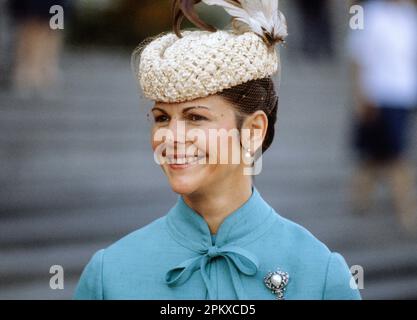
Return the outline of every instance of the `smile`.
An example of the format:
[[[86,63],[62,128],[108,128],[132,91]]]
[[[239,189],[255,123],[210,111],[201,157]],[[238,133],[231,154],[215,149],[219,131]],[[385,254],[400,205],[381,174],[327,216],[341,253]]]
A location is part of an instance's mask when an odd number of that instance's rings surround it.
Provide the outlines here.
[[[187,157],[183,156],[180,156],[176,157],[166,157],[166,163],[172,167],[173,166],[180,168],[195,164],[199,161],[206,158],[204,157],[206,156],[191,156]]]

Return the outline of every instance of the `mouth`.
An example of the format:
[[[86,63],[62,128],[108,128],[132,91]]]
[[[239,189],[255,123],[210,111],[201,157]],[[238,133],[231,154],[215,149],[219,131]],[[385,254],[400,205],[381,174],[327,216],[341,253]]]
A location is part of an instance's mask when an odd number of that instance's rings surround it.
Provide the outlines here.
[[[170,168],[175,170],[180,169],[184,169],[198,164],[200,160],[207,158],[204,156],[169,156],[167,157],[166,158],[166,162]]]

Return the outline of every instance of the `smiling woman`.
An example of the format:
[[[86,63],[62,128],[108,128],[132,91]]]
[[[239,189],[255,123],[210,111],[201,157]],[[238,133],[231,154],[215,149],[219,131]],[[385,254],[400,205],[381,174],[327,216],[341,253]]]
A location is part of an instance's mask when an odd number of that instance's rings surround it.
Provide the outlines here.
[[[177,202],[167,214],[95,254],[83,272],[75,294],[76,299],[342,299],[360,299],[358,290],[350,286],[352,276],[342,256],[333,252],[302,227],[280,216],[261,196],[247,171],[270,146],[273,140],[278,104],[278,100],[271,77],[280,73],[280,63],[275,45],[282,42],[287,34],[285,17],[278,9],[278,0],[202,0],[206,5],[221,5],[233,18],[233,30],[217,31],[199,19],[194,10],[195,0],[176,0],[173,6],[174,32],[158,37],[134,53],[135,74],[146,97],[153,101],[152,147],[157,161],[164,172],[173,191],[178,194]],[[205,31],[180,31],[180,24],[184,16]],[[239,150],[238,162],[234,155]]]
[[[241,155],[240,144],[249,145],[250,141],[240,141],[235,108],[222,97],[214,95],[209,97],[201,98],[187,102],[173,104],[157,102],[152,110],[155,120],[152,131],[152,147],[159,156],[159,160],[173,190],[179,194],[187,195],[188,201],[192,198],[212,196],[217,197],[221,194],[226,194],[233,190],[233,186],[240,185],[245,190],[250,191],[251,177],[241,173],[246,165],[242,158],[236,159],[236,155]],[[248,130],[258,129],[262,132],[266,132],[267,124],[267,118],[262,111],[246,118],[242,127]],[[215,234],[222,216],[217,214],[205,216],[209,220],[216,216],[216,223],[209,225]],[[239,192],[233,197],[243,197],[242,201],[248,198],[250,193],[243,194]],[[258,145],[262,144],[262,133],[259,138]],[[227,211],[232,211],[237,208],[229,207]],[[167,133],[167,139],[163,140],[164,133]],[[201,208],[202,212],[211,212],[206,210]],[[228,202],[232,207],[234,202]]]

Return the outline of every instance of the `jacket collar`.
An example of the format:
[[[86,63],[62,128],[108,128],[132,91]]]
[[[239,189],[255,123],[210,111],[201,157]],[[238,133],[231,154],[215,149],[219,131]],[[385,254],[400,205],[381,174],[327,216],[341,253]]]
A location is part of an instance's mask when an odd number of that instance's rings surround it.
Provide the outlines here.
[[[259,193],[256,187],[252,187],[252,193],[249,199],[239,208],[227,216],[222,223],[219,228],[215,238],[215,245],[218,247],[231,244],[238,244],[241,246],[254,240],[266,232],[268,228],[272,225],[272,221],[277,218],[277,214],[264,200]],[[175,240],[185,247],[197,252],[201,252],[212,246],[212,240],[210,231],[207,223],[201,215],[185,203],[183,197],[179,194],[177,202],[173,208],[167,213],[167,222],[168,230]]]

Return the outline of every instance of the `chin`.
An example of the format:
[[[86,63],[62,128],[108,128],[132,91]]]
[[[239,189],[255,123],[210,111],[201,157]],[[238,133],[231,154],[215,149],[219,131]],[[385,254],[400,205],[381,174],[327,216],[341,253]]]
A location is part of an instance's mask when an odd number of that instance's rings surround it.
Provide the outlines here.
[[[172,190],[176,193],[182,195],[188,195],[193,193],[198,190],[200,186],[198,184],[191,182],[186,182],[188,181],[183,182],[178,179],[175,179],[175,181],[169,180]]]
[[[201,168],[186,169],[188,170],[173,171],[167,168],[164,170],[167,176],[170,185],[173,191],[178,194],[184,195],[188,195],[200,190],[207,185],[208,180],[210,179],[209,170],[207,170],[207,167],[199,167]]]

